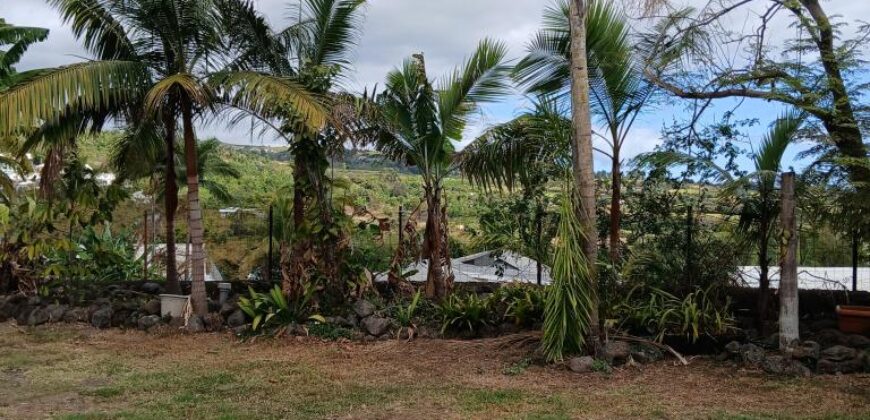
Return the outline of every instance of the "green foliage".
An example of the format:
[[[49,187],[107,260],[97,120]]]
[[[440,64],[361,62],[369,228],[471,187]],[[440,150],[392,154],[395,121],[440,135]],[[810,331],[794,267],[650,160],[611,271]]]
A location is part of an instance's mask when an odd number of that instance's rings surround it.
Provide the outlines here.
[[[106,223],[100,230],[89,225],[75,241],[72,253],[60,252],[54,252],[48,255],[48,264],[63,267],[62,276],[87,282],[94,281],[102,283],[115,282],[123,282],[141,279],[143,274],[143,266],[142,257],[137,258],[135,254],[136,240],[132,232],[123,230],[115,234],[110,224]],[[159,278],[160,274],[154,270],[156,265],[151,265],[149,274],[149,278]]]
[[[311,336],[331,341],[335,341],[341,339],[351,339],[353,336],[353,332],[343,327],[328,323],[315,322],[307,326],[308,334]]]
[[[522,374],[531,364],[531,359],[526,357],[510,365],[503,368],[502,373],[507,376],[517,376]]]
[[[443,302],[437,306],[437,312],[442,324],[441,330],[442,334],[448,331],[459,333],[460,332],[467,332],[473,334],[479,334],[483,328],[491,326],[493,322],[492,300],[486,298],[482,298],[473,293],[462,295],[455,293],[445,298]]]
[[[681,298],[657,288],[634,287],[626,296],[623,302],[619,304],[615,311],[621,323],[620,328],[652,335],[660,341],[667,335],[677,335],[682,336],[694,342],[703,335],[714,336],[725,334],[734,328],[734,321],[730,311],[730,299],[718,300],[714,288],[699,289]]]
[[[531,327],[539,323],[543,320],[547,289],[531,285],[519,284],[513,284],[500,287],[490,298],[493,302],[493,306],[505,321],[512,322],[517,325],[527,327]]]
[[[275,285],[268,293],[259,293],[249,287],[249,297],[239,297],[239,307],[252,321],[252,331],[257,332],[279,328],[294,323],[303,323],[310,320],[325,323],[325,319],[319,315],[310,315],[311,307],[311,299],[315,290],[314,287],[307,287],[304,294],[297,301],[288,301],[279,286]]]
[[[552,274],[553,281],[546,299],[542,343],[543,352],[549,360],[561,360],[568,354],[582,352],[586,337],[590,329],[590,312],[597,303],[590,280],[588,264],[584,255],[582,240],[585,234],[576,214],[570,193],[566,193],[561,210],[561,218]]]
[[[407,305],[400,304],[396,306],[393,312],[393,317],[400,327],[405,328],[413,327],[413,324],[416,313],[420,303],[421,295],[421,291],[418,290]]]

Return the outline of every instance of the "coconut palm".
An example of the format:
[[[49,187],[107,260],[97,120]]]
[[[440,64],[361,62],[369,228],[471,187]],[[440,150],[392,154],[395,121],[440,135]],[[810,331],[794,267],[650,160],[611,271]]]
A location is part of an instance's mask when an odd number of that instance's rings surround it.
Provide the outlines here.
[[[740,207],[738,228],[745,238],[756,247],[758,263],[760,269],[759,284],[760,292],[757,306],[758,326],[762,327],[768,313],[769,287],[769,269],[771,262],[769,251],[776,221],[779,213],[779,199],[776,183],[781,171],[782,159],[786,150],[796,139],[805,118],[800,112],[790,111],[778,118],[764,136],[754,157],[754,171],[748,174],[736,177],[718,166],[714,161],[701,159],[695,156],[673,151],[662,151],[641,155],[637,160],[643,165],[663,168],[676,165],[694,164],[712,170],[723,182],[722,195],[728,200],[737,202]]]
[[[471,117],[479,110],[480,104],[498,99],[508,91],[508,71],[504,64],[505,45],[491,40],[483,40],[465,63],[434,85],[428,78],[422,54],[406,60],[400,68],[388,73],[384,91],[378,97],[378,118],[380,130],[376,139],[376,147],[392,160],[417,167],[423,179],[423,186],[427,209],[426,227],[423,254],[429,260],[425,296],[441,300],[452,290],[452,277],[447,242],[446,206],[443,200],[442,181],[458,164],[455,147]]]
[[[586,50],[589,67],[591,112],[606,127],[606,133],[596,133],[608,145],[608,149],[595,149],[611,160],[611,191],[609,247],[611,263],[617,262],[620,255],[620,240],[622,173],[622,149],[630,135],[630,131],[639,113],[643,111],[655,91],[652,84],[646,82],[632,51],[632,41],[627,20],[612,4],[599,1],[591,1],[586,14]],[[571,46],[570,14],[571,8],[567,1],[562,1],[546,11],[544,27],[529,46],[528,55],[516,66],[517,77],[530,92],[564,97],[569,94],[572,85],[570,68]]]
[[[344,233],[336,225],[331,197],[332,181],[327,175],[330,157],[342,152],[345,138],[338,122],[341,118],[333,115],[326,124],[315,130],[299,124],[298,111],[284,99],[300,88],[325,101],[324,111],[335,114],[340,107],[336,103],[340,95],[336,91],[350,65],[350,58],[361,33],[364,0],[303,0],[291,4],[290,24],[280,29],[273,28],[249,5],[240,4],[229,16],[234,17],[228,25],[234,27],[230,41],[238,52],[228,67],[234,74],[218,74],[213,80],[227,95],[228,105],[258,119],[289,143],[294,166],[292,218],[293,236],[291,252],[282,252],[283,278],[282,290],[292,299],[304,291],[305,283],[316,277],[325,278],[333,291],[343,288],[344,282],[337,278]]]
[[[116,116],[136,123],[138,132],[149,127],[160,127],[166,148],[167,221],[167,245],[174,248],[174,213],[176,208],[173,152],[177,128],[180,122],[185,154],[189,220],[194,264],[192,300],[195,311],[201,315],[207,311],[204,286],[202,213],[199,197],[194,119],[213,105],[214,97],[205,80],[224,49],[222,30],[226,17],[222,13],[233,0],[146,0],[128,1],[106,0],[49,0],[60,11],[64,20],[72,24],[73,32],[95,56],[97,60],[62,68],[43,71],[0,94],[0,109],[5,118],[0,121],[0,132],[19,130],[40,121],[58,125],[67,125],[69,120],[80,126],[80,120],[86,116],[94,119],[95,126],[107,112],[116,112]],[[287,102],[296,105],[302,123],[310,122],[309,117],[318,110],[306,105],[312,102],[301,89]],[[175,262],[167,257],[167,285],[177,290]],[[167,256],[174,255],[173,249],[167,249]]]

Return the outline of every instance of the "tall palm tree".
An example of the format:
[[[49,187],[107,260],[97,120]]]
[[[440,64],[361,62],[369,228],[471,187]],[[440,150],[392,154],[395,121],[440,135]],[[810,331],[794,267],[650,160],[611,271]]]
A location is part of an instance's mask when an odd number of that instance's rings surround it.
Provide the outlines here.
[[[484,39],[464,64],[433,85],[428,77],[422,53],[406,60],[401,68],[388,73],[384,91],[378,97],[380,129],[376,139],[376,147],[391,159],[417,167],[423,179],[424,194],[427,205],[427,217],[423,252],[428,261],[428,269],[425,296],[442,300],[452,289],[452,278],[447,241],[446,208],[443,201],[442,181],[457,165],[456,142],[462,139],[463,132],[470,119],[482,103],[496,100],[508,92],[508,70],[504,63],[506,49],[502,43]]]
[[[238,52],[228,67],[236,73],[218,75],[213,81],[227,94],[227,104],[259,119],[289,143],[294,165],[292,220],[293,231],[292,252],[281,254],[284,270],[282,289],[292,299],[304,291],[304,284],[314,277],[325,278],[331,290],[338,293],[345,283],[338,278],[343,231],[336,228],[331,200],[331,181],[327,175],[329,157],[342,152],[346,138],[336,116],[332,116],[316,129],[300,124],[298,112],[285,98],[301,88],[322,101],[324,112],[336,113],[336,91],[350,65],[350,57],[361,33],[364,0],[302,0],[291,4],[290,24],[285,28],[274,29],[249,5],[238,5],[230,15],[232,19],[228,25],[234,28],[230,41]]]
[[[735,177],[727,171],[719,167],[716,162],[680,152],[670,151],[655,152],[639,156],[639,163],[662,168],[675,165],[696,164],[711,170],[723,180],[722,196],[728,200],[737,202],[740,207],[739,230],[756,249],[759,268],[759,286],[760,292],[757,304],[757,321],[760,332],[767,318],[769,295],[769,269],[771,262],[769,252],[780,205],[776,182],[780,175],[783,157],[786,150],[796,139],[805,117],[799,112],[789,111],[776,120],[763,138],[753,159],[754,171],[739,177]]]
[[[196,313],[203,314],[207,311],[204,283],[202,214],[199,199],[194,117],[211,107],[214,97],[205,80],[224,50],[222,29],[225,19],[221,12],[240,0],[143,0],[129,1],[107,0],[49,0],[61,13],[64,20],[71,23],[75,34],[95,56],[97,60],[58,69],[41,71],[0,94],[0,133],[20,130],[40,121],[59,125],[77,121],[84,117],[115,112],[117,117],[135,123],[137,131],[159,126],[166,145],[167,227],[167,246],[174,248],[174,215],[177,205],[174,176],[175,172],[173,154],[179,121],[183,133],[188,189],[188,214],[194,262],[192,301]],[[167,257],[167,281],[170,289],[178,289],[174,258]],[[298,115],[303,124],[309,121],[313,109],[301,107]],[[174,255],[173,249],[167,249],[168,256]]]
[[[621,194],[622,186],[622,150],[637,117],[649,102],[655,91],[652,84],[645,81],[640,66],[633,53],[632,41],[627,19],[613,5],[599,1],[592,1],[588,5],[585,21],[586,27],[586,45],[590,83],[589,93],[592,113],[606,128],[606,134],[596,133],[609,145],[608,149],[595,149],[611,160],[611,191],[609,249],[611,262],[616,263],[620,256]],[[571,7],[568,1],[562,1],[546,11],[544,27],[529,46],[529,53],[516,67],[517,78],[533,93],[555,95],[563,97],[569,94],[572,84],[570,65],[571,53]]]

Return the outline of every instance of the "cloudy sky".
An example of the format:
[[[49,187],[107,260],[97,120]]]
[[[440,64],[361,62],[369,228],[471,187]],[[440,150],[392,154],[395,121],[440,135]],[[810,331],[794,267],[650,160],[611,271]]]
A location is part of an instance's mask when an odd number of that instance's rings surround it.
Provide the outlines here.
[[[522,56],[525,44],[540,25],[542,12],[551,0],[371,0],[367,9],[364,35],[360,43],[355,63],[356,71],[349,84],[350,89],[361,89],[381,82],[386,72],[399,64],[403,58],[420,51],[425,52],[430,74],[435,75],[448,71],[470,53],[481,38],[492,37],[502,40],[509,46],[511,58]],[[73,38],[67,25],[62,23],[57,12],[40,0],[0,0],[3,4],[0,15],[10,23],[23,26],[38,26],[52,29],[48,41],[32,47],[25,56],[20,69],[56,66],[79,61],[89,56]],[[634,154],[652,149],[659,141],[659,133],[663,125],[671,122],[678,107],[666,106],[644,116],[634,131],[627,153]],[[504,103],[487,107],[483,116],[469,130],[466,137],[471,138],[488,125],[509,119],[524,109],[525,103],[519,96]],[[870,0],[828,0],[823,3],[830,14],[845,15],[848,19],[870,16]],[[243,144],[250,143],[250,137],[243,128],[231,129],[219,126],[202,128],[201,136],[216,135],[223,141]],[[257,0],[258,8],[277,26],[286,20],[288,0]],[[774,108],[750,104],[745,107],[747,115],[761,117],[763,126],[775,118],[778,111]],[[740,29],[746,22],[747,12],[733,17],[728,24]],[[782,22],[774,33],[781,35],[793,33]],[[679,2],[699,6],[706,4],[706,0],[683,0]],[[261,139],[254,138],[256,144],[273,142],[269,136]]]

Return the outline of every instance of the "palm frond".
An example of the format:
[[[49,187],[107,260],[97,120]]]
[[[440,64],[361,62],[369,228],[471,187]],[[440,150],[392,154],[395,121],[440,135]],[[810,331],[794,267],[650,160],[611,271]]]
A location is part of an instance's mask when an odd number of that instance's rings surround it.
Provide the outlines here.
[[[48,37],[49,29],[30,27],[21,27],[8,24],[0,17],[0,46],[10,45],[5,51],[0,50],[0,91],[9,84],[8,80],[15,71],[13,66],[20,61],[21,58],[31,44],[43,41]]]
[[[102,60],[135,60],[137,56],[136,49],[126,30],[121,23],[113,14],[114,9],[124,8],[125,6],[117,2],[105,0],[49,0],[49,4],[58,9],[64,22],[71,24],[74,35],[84,43],[85,47]]]
[[[140,100],[147,88],[148,75],[146,69],[141,63],[125,61],[99,61],[78,64],[42,72],[5,90],[0,93],[0,136],[7,135],[19,130],[28,130],[44,122],[57,120],[66,113],[89,112],[126,107]]]

